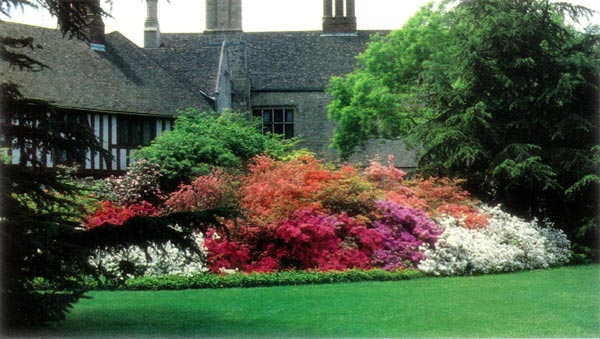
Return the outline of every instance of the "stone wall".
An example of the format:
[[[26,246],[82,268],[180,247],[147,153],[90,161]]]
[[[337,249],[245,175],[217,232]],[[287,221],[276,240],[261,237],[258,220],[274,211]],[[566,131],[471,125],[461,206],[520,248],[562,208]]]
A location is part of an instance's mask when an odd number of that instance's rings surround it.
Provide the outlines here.
[[[301,147],[305,147],[327,161],[339,161],[338,152],[329,148],[335,124],[328,120],[326,108],[332,98],[326,93],[321,91],[315,92],[252,92],[251,107],[260,107],[279,106],[294,107],[296,111],[294,126],[295,136],[302,139]],[[415,152],[407,149],[401,142],[390,140],[374,140],[369,142],[365,151],[354,155],[349,161],[356,163],[368,164],[369,160],[379,159],[386,163],[389,155],[393,155],[396,167],[409,169],[416,167],[416,159]]]

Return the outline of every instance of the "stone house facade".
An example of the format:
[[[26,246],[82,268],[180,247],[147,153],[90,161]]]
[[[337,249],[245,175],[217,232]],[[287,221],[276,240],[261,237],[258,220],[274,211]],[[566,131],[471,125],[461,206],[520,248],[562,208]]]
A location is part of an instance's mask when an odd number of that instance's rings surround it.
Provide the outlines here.
[[[160,34],[156,0],[147,0],[148,9],[144,35],[144,51],[166,70],[195,88],[200,88],[212,98],[214,108],[218,111],[229,109],[248,113],[252,116],[262,117],[266,130],[300,138],[303,146],[325,159],[336,161],[337,153],[328,147],[335,125],[327,119],[327,106],[332,98],[325,92],[331,76],[341,76],[352,71],[355,66],[355,57],[365,50],[372,34],[387,34],[388,31],[358,31],[354,0],[323,0],[323,25],[321,31],[281,32],[244,32],[242,28],[242,0],[206,0],[206,28],[203,33],[171,34]],[[366,150],[355,155],[351,161],[364,162],[375,157],[386,158],[389,154],[394,155],[396,166],[410,168],[415,166],[415,154],[398,142],[389,140],[375,140],[368,144]],[[198,73],[208,65],[198,66],[198,62],[213,61],[213,78],[200,78],[187,72]]]

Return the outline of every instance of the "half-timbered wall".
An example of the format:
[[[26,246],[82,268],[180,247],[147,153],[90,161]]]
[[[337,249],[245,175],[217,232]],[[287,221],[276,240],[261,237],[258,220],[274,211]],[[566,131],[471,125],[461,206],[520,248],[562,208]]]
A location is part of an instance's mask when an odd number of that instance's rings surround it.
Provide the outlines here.
[[[104,149],[109,151],[111,155],[111,159],[104,159],[100,154],[88,152],[84,168],[87,170],[102,170],[121,171],[125,170],[133,160],[132,151],[146,145],[121,145],[118,143],[119,139],[118,134],[118,115],[94,113],[88,115],[88,122],[90,127],[94,130],[94,134],[100,137]],[[159,137],[165,130],[171,130],[172,126],[172,119],[149,117],[143,117],[147,121],[153,121],[150,125],[154,129],[153,134]]]
[[[84,172],[93,172],[97,174],[104,172],[108,173],[118,171],[124,171],[134,160],[132,155],[133,151],[144,145],[134,145],[130,144],[124,145],[118,143],[120,139],[118,135],[120,129],[118,127],[119,115],[114,114],[96,113],[84,113],[83,118],[81,122],[89,127],[99,139],[103,148],[112,156],[109,158],[98,152],[87,151],[85,158],[79,165]],[[146,123],[145,126],[150,126],[152,135],[156,137],[161,135],[164,131],[168,131],[172,129],[172,118],[161,118],[145,116],[135,116],[139,120],[143,119]],[[39,154],[39,158],[45,163],[47,168],[52,168],[61,163],[58,154]],[[9,149],[8,154],[12,159],[12,164],[18,164],[20,161],[20,151],[17,149]]]

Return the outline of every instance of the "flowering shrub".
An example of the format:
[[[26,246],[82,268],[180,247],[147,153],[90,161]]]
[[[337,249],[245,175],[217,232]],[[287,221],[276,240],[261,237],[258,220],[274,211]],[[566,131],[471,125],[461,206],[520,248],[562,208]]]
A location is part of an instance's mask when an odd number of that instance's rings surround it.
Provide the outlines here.
[[[85,224],[86,229],[89,229],[101,226],[106,223],[117,225],[123,225],[124,222],[135,216],[156,216],[160,214],[159,209],[153,205],[145,201],[124,206],[119,206],[109,201],[105,201],[100,203],[99,207],[94,214],[93,214],[86,219]]]
[[[246,173],[235,176],[220,170],[198,177],[189,184],[183,184],[166,198],[159,196],[157,182],[145,181],[141,183],[130,173],[114,187],[116,199],[106,202],[85,221],[88,229],[108,223],[120,225],[133,216],[155,216],[178,212],[194,212],[212,209],[221,209],[237,212],[218,217],[218,223],[226,226],[218,232],[208,229],[204,244],[208,256],[200,267],[215,272],[269,272],[293,269],[332,270],[383,268],[390,271],[417,267],[426,272],[444,275],[482,273],[542,267],[563,263],[568,260],[569,242],[562,232],[517,219],[495,208],[480,207],[479,203],[460,187],[461,181],[439,178],[406,180],[404,172],[395,168],[391,157],[387,167],[375,161],[362,173],[356,167],[344,166],[336,168],[324,164],[309,154],[300,154],[285,161],[262,156],[254,158]],[[183,257],[174,257],[175,247],[160,253],[171,253],[170,259],[145,260],[146,254],[140,248],[129,248],[115,258],[108,252],[97,253],[98,265],[131,274],[154,274],[158,272],[190,272],[199,269],[200,261],[184,259],[190,255],[182,252]],[[139,172],[152,173],[150,163],[141,163]],[[146,195],[158,198],[156,206],[140,198]],[[121,191],[127,187],[132,190],[131,194]]]
[[[217,170],[210,174],[198,177],[191,184],[187,185],[182,184],[178,191],[171,193],[165,203],[168,210],[173,212],[192,211],[197,211],[222,207],[234,208],[235,202],[234,193],[235,187],[233,177],[221,170]]]
[[[226,237],[220,237],[213,229],[208,231],[205,243],[208,253],[208,260],[207,260],[209,267],[212,272],[219,272],[225,269],[241,269],[245,271],[249,269],[248,266],[251,260],[250,250],[248,245],[239,241],[233,241]]]
[[[377,232],[370,230],[352,218],[345,215],[328,215],[311,210],[298,211],[295,217],[284,222],[277,229],[275,238],[281,245],[273,249],[273,256],[284,268],[331,270],[342,270],[350,268],[368,268],[371,254],[380,241],[381,237]]]
[[[365,180],[360,174],[356,168],[348,166],[343,166],[336,172],[334,177],[323,185],[321,189],[314,194],[314,198],[318,203],[317,205],[323,206],[328,211],[334,213],[347,213],[351,215],[362,215],[369,214],[375,207],[375,203],[380,194],[371,183]]]
[[[404,187],[403,184],[406,173],[394,166],[394,156],[389,154],[388,161],[388,165],[384,166],[379,162],[373,160],[364,172],[365,179],[376,184],[378,188],[388,191],[395,191]]]
[[[462,225],[467,228],[478,228],[485,227],[488,223],[488,217],[486,214],[482,213],[475,207],[470,205],[450,204],[442,204],[437,208],[437,212],[439,213],[448,215],[460,220]]]
[[[243,231],[238,234],[237,242],[223,237],[216,237],[213,232],[207,239],[206,244],[209,254],[208,262],[212,271],[217,272],[222,268],[229,269],[237,269],[249,272],[265,272],[283,269],[298,269],[341,270],[351,268],[369,268],[372,254],[381,241],[381,236],[377,231],[366,228],[364,222],[345,215],[328,215],[313,209],[305,209],[298,212],[291,218],[282,222],[278,226],[265,229],[245,226]]]
[[[118,205],[128,205],[138,203],[145,201],[157,206],[165,199],[160,187],[159,181],[162,176],[160,172],[160,166],[143,159],[136,161],[130,166],[125,174],[119,177],[112,176],[101,181],[97,190],[101,199],[108,200]]]
[[[241,204],[247,215],[257,224],[268,224],[278,220],[283,220],[292,215],[297,209],[314,206],[315,200],[310,198],[327,183],[337,176],[333,171],[323,168],[322,164],[311,155],[301,155],[288,161],[277,161],[265,156],[256,157],[253,164],[249,165],[249,173],[243,180],[240,190]]]
[[[392,270],[400,268],[416,266],[423,258],[423,253],[419,250],[422,245],[434,245],[442,231],[436,224],[431,221],[423,211],[399,205],[391,201],[378,201],[377,206],[378,219],[374,223],[375,228],[382,236],[382,247],[375,251],[373,260],[374,264],[388,270]]]
[[[89,260],[90,264],[109,278],[120,280],[124,280],[128,278],[143,276],[160,276],[170,274],[189,276],[196,273],[206,272],[208,269],[206,265],[205,254],[201,256],[194,252],[188,249],[184,250],[178,248],[170,242],[163,244],[153,244],[145,250],[137,246],[130,246],[123,249],[110,251],[104,250],[96,250]],[[201,234],[194,234],[192,237],[198,249],[205,251],[203,238]]]
[[[482,206],[483,212],[489,216],[487,227],[479,229],[467,229],[461,226],[459,220],[451,216],[447,216],[439,219],[439,224],[444,228],[444,232],[439,238],[437,244],[425,244],[422,249],[426,258],[419,263],[418,268],[426,272],[438,275],[455,275],[512,271],[526,269],[543,268],[568,262],[570,255],[570,243],[563,232],[550,226],[544,227],[538,225],[536,221],[527,222],[502,211],[499,206],[493,208]]]

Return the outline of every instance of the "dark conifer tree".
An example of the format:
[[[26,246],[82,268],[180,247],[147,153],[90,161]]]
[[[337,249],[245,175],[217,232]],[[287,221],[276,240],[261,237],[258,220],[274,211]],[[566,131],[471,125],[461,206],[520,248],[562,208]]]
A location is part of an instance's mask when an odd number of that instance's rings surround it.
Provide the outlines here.
[[[62,152],[70,154],[75,158],[82,159],[88,151],[106,153],[101,147],[99,141],[88,128],[70,119],[47,102],[24,98],[16,84],[3,82],[0,86],[1,134],[4,144],[20,154],[17,164],[5,159],[0,162],[0,212],[2,299],[1,315],[4,334],[12,334],[63,319],[70,308],[85,293],[80,280],[83,274],[95,275],[88,263],[90,252],[97,248],[114,248],[135,245],[144,246],[169,241],[183,248],[197,249],[188,236],[195,229],[206,229],[207,225],[219,226],[216,216],[227,216],[231,211],[204,211],[197,213],[180,213],[154,218],[139,217],[130,219],[123,226],[106,225],[87,232],[82,227],[82,207],[75,197],[85,193],[75,180],[44,168],[43,156]],[[64,35],[86,40],[86,15],[103,13],[98,0],[0,0],[0,12],[6,15],[19,6],[36,5],[46,9],[58,19],[59,26]],[[0,34],[0,60],[25,72],[46,70],[45,65],[27,56],[27,49],[42,48],[33,38],[4,36]],[[42,277],[49,285],[45,291],[36,290],[34,281]],[[181,226],[176,229],[170,226],[177,223]]]

